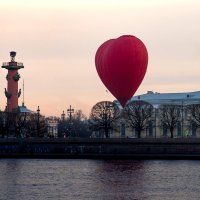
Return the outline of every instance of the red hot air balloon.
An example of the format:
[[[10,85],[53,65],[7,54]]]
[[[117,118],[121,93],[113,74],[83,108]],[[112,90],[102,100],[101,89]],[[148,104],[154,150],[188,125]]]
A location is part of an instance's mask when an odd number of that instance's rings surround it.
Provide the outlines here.
[[[147,50],[145,46],[141,40],[134,36],[129,35],[125,35],[116,39],[112,39],[105,42],[99,47],[96,53],[95,60],[96,68],[99,76],[102,81],[109,91],[113,94],[123,107],[125,106],[127,102],[134,94],[138,88],[142,81],[145,75],[147,69],[148,59],[148,54]]]

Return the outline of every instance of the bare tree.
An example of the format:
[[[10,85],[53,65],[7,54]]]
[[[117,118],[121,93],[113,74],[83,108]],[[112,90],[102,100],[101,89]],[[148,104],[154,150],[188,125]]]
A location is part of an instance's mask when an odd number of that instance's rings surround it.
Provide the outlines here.
[[[68,120],[63,119],[65,120],[60,120],[58,124],[58,137],[64,137],[69,136],[68,127],[68,123],[69,125]]]
[[[108,101],[101,101],[103,102],[99,102],[93,106],[92,111],[91,109],[90,119],[89,121],[91,129],[95,131],[104,131],[105,137],[108,138],[109,136],[109,131],[113,129],[115,125],[115,123],[120,116],[120,110],[118,106],[112,102]]]
[[[177,124],[177,123],[181,121],[181,106],[179,105],[172,105],[164,104],[166,105],[161,105],[159,109],[160,117],[160,121],[162,126],[165,127],[167,128],[165,129],[169,129],[171,137],[172,139],[174,136],[174,129],[176,128]]]
[[[71,119],[69,116],[67,119],[63,120],[60,121],[58,125],[58,136],[61,137],[67,136],[67,137],[71,136],[72,137],[89,137],[91,136],[91,132],[89,129],[88,121],[86,115],[81,111],[83,110],[77,110],[73,115],[72,113]]]
[[[200,128],[200,104],[190,104],[192,105],[188,105],[186,106],[187,116],[187,120],[189,127],[189,128],[187,129],[192,130],[192,135],[195,135],[196,130],[199,126]]]
[[[28,113],[26,118],[25,129],[25,137],[44,137],[47,132],[47,126],[45,118],[45,116],[41,115],[40,114],[39,118],[37,113]]]
[[[85,114],[84,114],[82,110],[79,110],[75,111],[75,112],[72,117],[73,119],[79,121],[79,122],[82,121],[87,120],[87,118]]]
[[[27,120],[27,117],[28,113],[12,113],[12,120],[15,132],[15,136],[18,137],[24,137],[24,134],[22,130],[25,129],[26,124]]]
[[[188,114],[190,117],[188,120],[195,122],[197,126],[200,126],[200,104],[190,104],[192,105],[187,105],[186,109],[187,109]]]
[[[6,123],[7,117],[5,112],[0,111],[0,134],[3,139],[7,132],[6,129]]]
[[[86,115],[81,111],[83,110],[79,110],[75,111],[75,112],[72,117],[73,126],[74,134],[77,137],[90,137],[91,135],[91,131],[89,130],[89,126],[88,121]]]
[[[141,136],[141,132],[146,129],[146,128],[148,124],[151,119],[153,111],[153,106],[150,104],[144,101],[132,101],[125,107],[123,111],[123,115],[129,125],[130,126],[134,129],[136,130],[138,138],[142,137]]]
[[[4,116],[4,121],[3,126],[4,126],[3,130],[6,132],[2,134],[6,135],[8,138],[9,136],[16,137],[20,137],[19,131],[20,133],[21,123],[19,121],[18,113],[12,112],[13,113],[9,112],[4,112],[2,113]]]

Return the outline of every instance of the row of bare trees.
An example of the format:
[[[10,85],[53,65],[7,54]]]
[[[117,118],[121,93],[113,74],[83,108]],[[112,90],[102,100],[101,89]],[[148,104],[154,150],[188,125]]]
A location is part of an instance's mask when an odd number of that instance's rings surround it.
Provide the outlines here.
[[[113,131],[119,124],[121,119],[125,119],[124,120],[128,127],[135,130],[139,139],[141,137],[141,133],[149,127],[149,124],[154,124],[154,130],[157,127],[163,128],[170,132],[170,137],[173,138],[175,130],[177,127],[177,125],[181,125],[181,131],[183,137],[183,126],[189,131],[191,131],[192,127],[196,128],[200,127],[200,104],[186,105],[188,106],[178,105],[170,105],[168,104],[159,106],[159,108],[155,108],[147,102],[137,100],[139,101],[133,101],[128,104],[124,109],[120,110],[118,106],[112,102],[106,101],[100,102],[93,106],[89,120],[90,128],[95,131],[103,131],[106,138],[110,137],[108,133]],[[159,123],[156,126],[156,121]]]
[[[170,132],[170,137],[173,138],[178,124],[180,128],[183,136],[183,126],[190,131],[193,128],[197,129],[200,125],[200,104],[186,105],[188,106],[178,105],[162,105],[157,108],[155,108],[147,102],[138,100],[139,101],[133,101],[126,105],[125,109],[120,109],[117,104],[109,101],[105,101],[99,102],[93,106],[88,120],[81,110],[77,110],[72,116],[65,119],[60,119],[58,126],[58,137],[91,137],[93,132],[100,132],[104,137],[108,138],[113,131],[119,131],[119,126],[123,120],[128,128],[134,130],[138,138],[140,138],[143,132],[151,126],[156,130],[156,128],[164,129]],[[47,133],[47,126],[45,117],[36,113],[9,113],[0,111],[0,137],[6,137],[10,136],[19,137],[44,137]]]
[[[191,132],[193,128],[194,129],[196,130],[199,126],[200,128],[200,104],[192,104],[188,105],[184,105],[186,106],[180,105],[161,105],[159,109],[160,112],[158,116],[160,119],[161,125],[170,131],[171,138],[175,137],[174,136],[174,131],[177,127],[177,125],[182,126],[180,127],[182,134],[182,138],[184,133],[183,134],[184,129],[188,131],[186,132]]]
[[[40,115],[38,119],[38,114],[36,113],[17,113],[19,112],[14,113],[4,112],[0,111],[0,135],[2,138],[7,137],[18,137],[16,138],[23,137],[44,137],[44,136],[46,132],[46,128],[45,117],[41,115]]]

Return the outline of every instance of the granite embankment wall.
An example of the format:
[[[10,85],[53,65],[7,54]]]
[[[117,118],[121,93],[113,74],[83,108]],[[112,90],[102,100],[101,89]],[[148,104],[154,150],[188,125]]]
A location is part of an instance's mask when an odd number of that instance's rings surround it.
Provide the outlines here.
[[[200,139],[196,138],[189,138],[165,139],[128,139],[127,138],[121,139],[82,139],[78,138],[64,139],[55,138],[57,139],[34,139],[29,138],[25,139],[0,139],[0,158],[68,158],[82,158],[105,159],[200,159]]]

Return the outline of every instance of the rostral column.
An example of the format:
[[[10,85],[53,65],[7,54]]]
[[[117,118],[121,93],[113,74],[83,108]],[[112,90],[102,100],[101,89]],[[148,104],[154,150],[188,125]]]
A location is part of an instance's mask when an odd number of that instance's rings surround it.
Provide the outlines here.
[[[8,73],[6,77],[7,81],[7,90],[5,87],[5,95],[7,99],[7,103],[6,110],[7,112],[11,112],[15,111],[18,107],[18,97],[19,99],[21,92],[21,88],[18,92],[18,82],[20,78],[20,74],[18,72],[19,69],[24,68],[23,63],[15,62],[15,60],[16,52],[12,51],[11,53],[10,51],[11,61],[9,62],[5,62],[3,63],[2,68],[4,68],[8,70]]]

